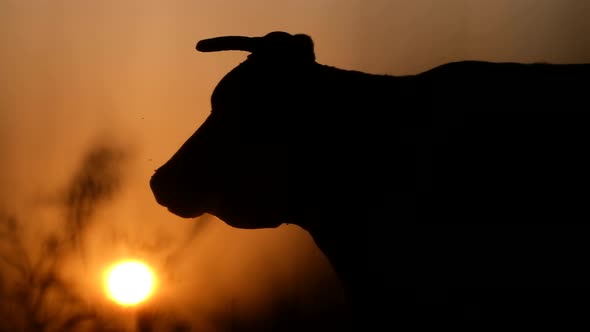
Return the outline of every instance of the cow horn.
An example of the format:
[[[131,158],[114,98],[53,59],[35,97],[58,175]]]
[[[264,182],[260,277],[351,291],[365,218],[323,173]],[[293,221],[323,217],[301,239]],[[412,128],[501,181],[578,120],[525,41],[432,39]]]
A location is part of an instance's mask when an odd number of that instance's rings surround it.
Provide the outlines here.
[[[313,47],[313,42],[309,36],[301,34],[294,35],[281,31],[274,31],[262,37],[230,36],[223,36],[200,40],[196,46],[197,50],[203,52],[212,52],[232,50],[243,51],[253,53],[257,53],[274,58],[279,58],[283,59],[287,58],[298,61],[315,61],[315,57]]]
[[[250,52],[254,52],[259,41],[260,37],[231,36],[222,36],[213,38],[200,40],[197,44],[196,47],[197,50],[203,52],[212,52],[232,50],[245,51]]]

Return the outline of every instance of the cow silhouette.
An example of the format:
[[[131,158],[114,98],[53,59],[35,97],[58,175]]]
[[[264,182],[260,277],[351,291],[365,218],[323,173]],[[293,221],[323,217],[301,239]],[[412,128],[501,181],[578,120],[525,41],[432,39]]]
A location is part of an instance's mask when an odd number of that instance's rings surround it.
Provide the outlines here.
[[[370,74],[316,63],[313,42],[309,36],[276,31],[261,37],[227,36],[201,40],[196,49],[202,52],[237,50],[251,53],[219,82],[211,97],[212,111],[204,123],[152,177],[150,183],[157,202],[179,217],[192,218],[208,212],[234,228],[273,228],[285,223],[296,224],[308,232],[332,265],[350,299],[359,328],[386,326],[403,330],[422,330],[429,327],[479,330],[521,323],[527,326],[583,321],[579,304],[587,295],[589,246],[588,125],[590,64],[508,63],[465,61],[447,63],[416,74],[399,76]]]

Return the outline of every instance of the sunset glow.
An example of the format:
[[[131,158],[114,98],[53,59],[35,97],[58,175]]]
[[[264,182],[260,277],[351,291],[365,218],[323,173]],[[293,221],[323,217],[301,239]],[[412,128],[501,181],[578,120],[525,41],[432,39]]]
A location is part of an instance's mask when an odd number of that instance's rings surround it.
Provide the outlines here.
[[[152,294],[154,286],[154,275],[150,268],[144,263],[137,261],[124,261],[116,264],[107,271],[105,283],[106,290],[110,298],[117,303],[124,306],[133,306],[143,301]]]
[[[198,332],[394,330],[427,330],[459,326],[529,326],[529,330],[554,325],[564,331],[589,324],[590,273],[583,273],[590,224],[577,221],[589,214],[581,194],[590,182],[576,171],[590,169],[583,159],[588,121],[590,68],[568,80],[539,73],[535,80],[490,66],[478,73],[476,62],[549,65],[590,63],[590,0],[441,0],[195,1],[84,1],[0,0],[0,332]],[[262,36],[278,31],[298,36],[288,41],[273,33],[264,43]],[[585,101],[559,96],[569,92]],[[557,85],[541,83],[544,76]],[[395,234],[385,227],[395,223]]]

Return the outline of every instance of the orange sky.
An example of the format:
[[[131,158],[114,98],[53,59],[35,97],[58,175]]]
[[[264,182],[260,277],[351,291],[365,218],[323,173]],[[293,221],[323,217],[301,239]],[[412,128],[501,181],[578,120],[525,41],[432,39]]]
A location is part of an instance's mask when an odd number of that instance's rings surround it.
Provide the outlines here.
[[[151,173],[169,158],[199,125],[209,113],[209,95],[220,78],[247,56],[239,52],[204,54],[195,51],[194,46],[199,39],[228,34],[263,35],[274,30],[310,34],[315,41],[317,62],[344,68],[396,75],[416,73],[447,61],[470,59],[527,62],[590,62],[590,2],[579,0],[447,0],[422,0],[406,1],[384,0],[191,1],[187,0],[0,0],[0,207],[43,223],[55,216],[38,202],[64,184],[86,150],[97,140],[106,140],[133,150],[134,160],[127,166],[125,187],[116,200],[100,214],[101,222],[146,242],[164,232],[173,243],[193,227],[192,223],[169,214],[153,200],[148,184]],[[312,267],[323,272],[323,278],[330,278],[323,260],[307,236],[294,226],[285,226],[277,230],[245,231],[231,229],[217,220],[211,220],[198,243],[192,243],[175,274],[178,289],[170,294],[190,294],[191,298],[173,299],[198,305],[234,292],[249,301],[270,290],[255,284],[261,279],[280,286],[307,276],[304,271]],[[115,253],[104,253],[101,241],[94,239],[95,256],[116,257]]]

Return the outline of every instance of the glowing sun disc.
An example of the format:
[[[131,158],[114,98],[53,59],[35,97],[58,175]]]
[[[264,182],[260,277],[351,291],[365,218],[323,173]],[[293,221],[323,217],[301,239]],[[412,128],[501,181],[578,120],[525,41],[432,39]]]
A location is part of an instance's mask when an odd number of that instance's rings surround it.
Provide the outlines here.
[[[131,306],[139,303],[147,298],[152,293],[154,285],[154,277],[153,273],[147,265],[138,261],[124,261],[115,265],[107,272],[105,284],[109,297],[114,301],[123,306]]]

